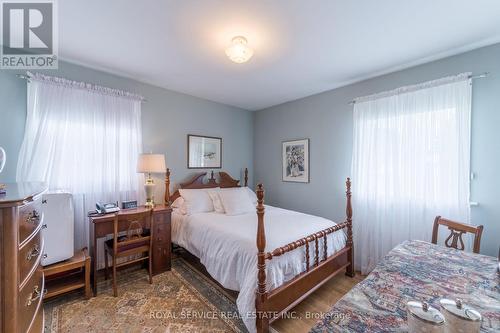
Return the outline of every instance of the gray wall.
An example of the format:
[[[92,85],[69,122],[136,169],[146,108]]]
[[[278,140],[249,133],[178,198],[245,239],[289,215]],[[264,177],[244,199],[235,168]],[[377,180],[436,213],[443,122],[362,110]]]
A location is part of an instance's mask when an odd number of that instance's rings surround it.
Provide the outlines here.
[[[255,181],[264,183],[266,191],[266,201],[270,204],[297,210],[339,220],[345,216],[344,179],[349,175],[352,151],[352,105],[347,104],[353,98],[412,84],[469,71],[474,73],[491,72],[488,78],[475,80],[473,86],[472,141],[471,168],[477,177],[471,183],[471,200],[479,202],[479,206],[472,208],[472,223],[485,225],[481,253],[497,256],[500,242],[500,131],[500,43],[463,54],[372,79],[256,112],[255,120],[254,151]],[[281,141],[300,138],[310,138],[310,184],[285,183],[281,181]]]
[[[252,179],[253,151],[253,112],[248,111],[175,92],[114,75],[64,62],[59,64],[59,71],[41,71],[47,74],[64,77],[72,80],[83,81],[134,92],[143,95],[148,101],[142,105],[143,135],[143,148],[145,152],[166,153],[167,165],[171,168],[173,183],[178,182],[199,171],[187,169],[187,134],[201,134],[223,138],[223,169],[236,178],[242,178],[242,170],[248,166],[250,170],[250,179]],[[26,81],[16,77],[16,72],[3,70],[0,73],[0,145],[6,150],[8,157],[6,167],[0,176],[0,180],[6,182],[15,181],[17,159],[23,136],[26,116]],[[163,179],[158,183],[156,197],[163,198]]]

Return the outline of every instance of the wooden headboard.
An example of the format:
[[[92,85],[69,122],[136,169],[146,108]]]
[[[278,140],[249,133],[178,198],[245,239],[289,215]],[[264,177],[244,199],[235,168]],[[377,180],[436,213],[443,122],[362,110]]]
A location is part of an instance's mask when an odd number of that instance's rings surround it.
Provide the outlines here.
[[[214,176],[214,172],[211,171],[210,177],[205,184],[204,179],[207,175],[207,172],[200,173],[192,177],[189,181],[179,184],[179,189],[195,189],[212,188],[219,187],[223,188],[240,187],[239,182],[241,181],[231,177],[228,173],[224,172],[223,171],[219,172],[219,182],[217,182]],[[180,196],[178,188],[171,196],[170,193],[170,170],[167,169],[166,181],[165,182],[166,187],[165,196],[165,201],[168,206],[171,203]],[[248,186],[248,168],[245,168],[244,173],[244,187]]]

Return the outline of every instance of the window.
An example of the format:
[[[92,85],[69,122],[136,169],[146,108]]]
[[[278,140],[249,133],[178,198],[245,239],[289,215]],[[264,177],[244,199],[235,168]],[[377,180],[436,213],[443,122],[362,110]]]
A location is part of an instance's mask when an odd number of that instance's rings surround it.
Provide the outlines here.
[[[370,271],[387,252],[400,242],[410,239],[430,240],[433,218],[438,215],[469,223],[470,126],[471,104],[471,85],[467,74],[435,81],[357,100],[354,109],[354,141],[352,166],[354,211],[356,216],[354,223],[355,245],[358,249],[356,262],[364,273]]]
[[[88,211],[95,209],[95,203],[139,198],[142,193],[141,180],[136,171],[137,158],[142,149],[141,124],[141,97],[120,91],[38,74],[30,74],[28,85],[27,119],[24,137],[18,161],[17,181],[43,181],[48,183],[50,190],[67,190],[73,194],[75,214],[75,248],[81,248],[88,245]]]

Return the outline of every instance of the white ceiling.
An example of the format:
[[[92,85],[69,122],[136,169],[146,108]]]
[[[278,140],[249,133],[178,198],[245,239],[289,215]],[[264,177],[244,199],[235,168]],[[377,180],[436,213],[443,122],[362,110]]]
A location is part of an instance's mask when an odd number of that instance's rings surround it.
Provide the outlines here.
[[[494,43],[500,42],[500,0],[443,0],[437,1],[405,0],[356,0],[256,0],[202,0],[65,0],[59,2],[59,34],[60,58],[118,74],[173,90],[250,110],[256,110],[324,91],[374,76]],[[223,53],[234,35],[245,35],[254,51],[254,57],[246,64],[233,64]]]

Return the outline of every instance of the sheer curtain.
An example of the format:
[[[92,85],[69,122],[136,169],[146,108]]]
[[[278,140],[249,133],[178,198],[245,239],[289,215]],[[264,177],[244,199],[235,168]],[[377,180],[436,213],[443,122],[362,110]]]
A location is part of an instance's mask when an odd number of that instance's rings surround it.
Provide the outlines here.
[[[355,266],[363,273],[367,273],[395,246],[404,240],[417,239],[430,241],[434,217],[438,215],[468,223],[470,219],[469,192],[470,166],[471,84],[468,73],[458,75],[355,100],[354,113],[354,140],[352,165],[354,222]]]
[[[141,120],[141,97],[122,91],[64,79],[29,73],[27,105],[27,118],[24,137],[17,166],[17,181],[46,181],[50,190],[67,190],[73,194],[75,213],[75,248],[79,249],[88,245],[88,211],[95,210],[95,202],[112,202],[129,199],[142,199],[142,192],[141,178],[136,171],[137,158],[142,149]]]

